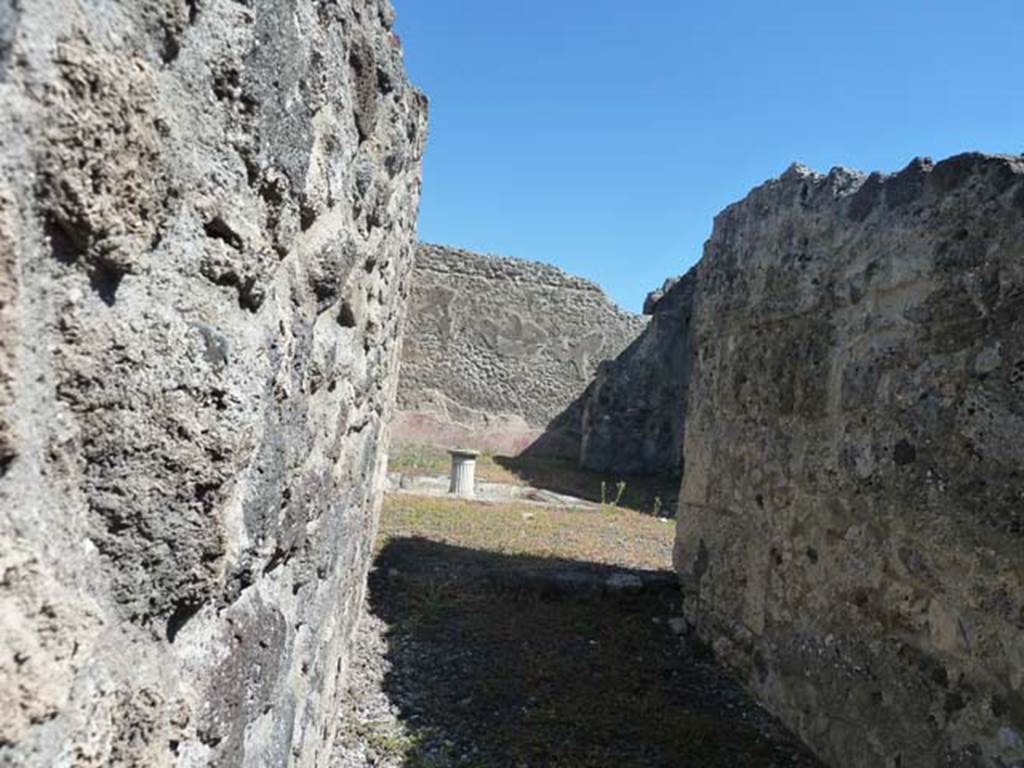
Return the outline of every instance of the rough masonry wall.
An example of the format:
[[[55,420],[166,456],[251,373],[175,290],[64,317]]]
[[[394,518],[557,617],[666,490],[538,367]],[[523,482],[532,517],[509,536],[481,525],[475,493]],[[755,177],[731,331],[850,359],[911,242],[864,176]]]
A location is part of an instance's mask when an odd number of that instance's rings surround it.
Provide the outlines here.
[[[451,447],[457,444],[504,453],[517,454],[531,445],[542,453],[573,457],[579,454],[579,400],[601,361],[615,357],[641,332],[646,320],[616,308],[595,284],[540,263],[477,254],[441,246],[422,245],[418,248],[408,323],[405,334],[398,399],[400,413],[393,428],[397,443],[420,443]]]
[[[645,313],[652,315],[651,321],[640,337],[613,361],[602,363],[583,399],[581,463],[586,468],[601,472],[679,475],[682,470],[682,452],[688,384],[691,370],[691,317],[696,271],[692,270],[680,278],[667,281],[662,290],[650,294],[645,304]]]
[[[825,177],[796,166],[720,214],[699,268],[695,315],[697,357],[690,387],[676,561],[687,590],[690,615],[720,654],[738,667],[754,690],[832,765],[866,767],[1024,766],[1024,157],[963,155],[938,163],[917,160],[899,174],[863,176],[837,168]]]
[[[382,455],[396,387],[398,339],[412,263],[426,102],[406,81],[390,5],[385,0],[94,0],[0,0],[0,616],[0,764],[24,766],[191,765],[324,765],[348,643],[360,601],[381,486]]]

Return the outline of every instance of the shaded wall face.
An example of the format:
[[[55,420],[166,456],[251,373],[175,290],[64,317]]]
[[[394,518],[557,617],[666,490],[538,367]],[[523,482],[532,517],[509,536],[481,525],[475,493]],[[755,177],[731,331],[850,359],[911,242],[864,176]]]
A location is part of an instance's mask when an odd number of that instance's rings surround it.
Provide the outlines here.
[[[544,264],[477,254],[440,246],[420,245],[413,282],[409,320],[403,342],[402,371],[398,395],[400,412],[395,425],[395,440],[400,443],[433,443],[447,448],[458,442],[486,450],[517,454],[529,447],[547,454],[576,456],[579,448],[579,412],[574,403],[588,385],[599,363],[618,354],[639,334],[646,321],[617,308],[596,285]]]
[[[718,652],[737,666],[760,697],[832,764],[857,768],[1017,765],[1024,759],[1024,364],[1024,158],[963,156],[937,164],[918,162],[894,177],[862,177],[838,170],[825,177],[795,168],[720,214],[700,267],[695,314],[697,361],[690,387],[676,562],[687,589],[689,611]]]
[[[581,465],[600,472],[614,471],[637,474],[679,474],[682,470],[682,449],[688,384],[692,362],[691,318],[696,272],[691,271],[677,282],[651,309],[652,320],[640,337],[614,360],[600,366],[583,399]]]
[[[381,486],[381,460],[396,387],[398,338],[411,266],[426,102],[406,81],[388,3],[287,0],[128,3],[24,0],[1,12],[0,124],[0,573],[0,762],[21,765],[322,765],[334,731],[335,704],[361,595]]]

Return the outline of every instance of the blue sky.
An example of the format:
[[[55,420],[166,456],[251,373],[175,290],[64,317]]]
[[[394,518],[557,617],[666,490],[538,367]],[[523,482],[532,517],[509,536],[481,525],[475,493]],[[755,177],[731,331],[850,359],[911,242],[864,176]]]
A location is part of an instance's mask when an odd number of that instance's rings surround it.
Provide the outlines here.
[[[861,0],[857,2],[826,0],[638,0],[395,0],[408,71],[431,100],[430,140],[425,161],[420,233],[422,240],[549,262],[598,282],[621,306],[638,311],[647,291],[696,262],[717,211],[797,160],[825,172],[834,165],[893,172],[918,155],[940,158],[966,149],[1024,153],[1024,0]]]

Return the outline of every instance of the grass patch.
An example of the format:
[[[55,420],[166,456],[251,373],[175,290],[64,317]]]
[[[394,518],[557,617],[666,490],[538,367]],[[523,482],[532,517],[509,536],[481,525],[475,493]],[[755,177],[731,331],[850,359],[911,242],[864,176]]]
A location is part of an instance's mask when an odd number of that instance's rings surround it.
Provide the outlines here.
[[[478,480],[533,487],[573,496],[609,506],[614,506],[654,515],[674,509],[681,479],[674,476],[613,475],[588,471],[570,460],[527,456],[514,457],[483,453],[477,460],[476,476]],[[389,456],[389,470],[412,475],[429,476],[444,475],[450,471],[450,455],[444,449],[421,445],[392,446]]]
[[[550,509],[520,504],[490,504],[402,495],[386,498],[370,592],[370,609],[391,627],[388,642],[391,669],[384,687],[402,707],[400,716],[411,737],[384,746],[404,750],[402,765],[579,768],[693,766],[703,768],[821,768],[803,746],[763,711],[705,653],[684,651],[665,620],[679,612],[678,594],[664,591],[620,598],[579,600],[505,588],[485,574],[567,566],[602,569],[625,566],[649,569],[668,568],[674,526],[626,509],[595,512]]]
[[[422,445],[391,446],[388,457],[388,471],[424,476],[446,475],[450,472],[451,460],[450,454],[445,449]],[[523,480],[514,473],[506,469],[499,464],[494,454],[482,453],[477,460],[476,478],[480,480],[513,484],[524,484]]]
[[[600,512],[571,509],[556,509],[520,503],[494,504],[433,497],[403,495],[388,496],[385,500],[379,542],[381,548],[392,538],[420,537],[477,551],[511,555],[524,555],[653,570],[670,569],[674,539],[674,524],[624,508],[605,508]]]

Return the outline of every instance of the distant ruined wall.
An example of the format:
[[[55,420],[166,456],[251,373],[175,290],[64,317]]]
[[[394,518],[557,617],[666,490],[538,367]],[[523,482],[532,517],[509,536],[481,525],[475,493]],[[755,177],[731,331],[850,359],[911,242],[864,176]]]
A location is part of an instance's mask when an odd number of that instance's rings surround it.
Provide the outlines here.
[[[382,466],[396,386],[398,343],[414,246],[427,102],[407,83],[389,6],[384,0],[0,0],[0,764],[15,766],[326,766],[353,624],[359,609],[382,484]]]
[[[618,355],[642,330],[646,320],[618,309],[595,284],[540,263],[478,254],[436,245],[419,246],[404,344],[398,399],[400,411],[393,432],[397,443],[421,443],[449,447],[464,443],[475,448],[516,454],[530,446],[542,453],[576,458],[579,451],[579,400],[600,362]]]
[[[858,767],[1024,766],[1024,157],[963,155],[935,164],[917,160],[899,174],[862,176],[839,168],[824,176],[796,166],[720,214],[698,270],[694,318],[697,356],[690,386],[676,564],[685,585],[689,615],[720,655],[738,668],[758,695],[832,765]]]
[[[648,295],[644,313],[652,315],[651,321],[639,338],[614,360],[601,365],[583,400],[581,465],[598,472],[679,475],[682,470],[682,451],[688,385],[691,369],[691,318],[696,271],[692,270],[681,278],[667,282],[663,289]]]

